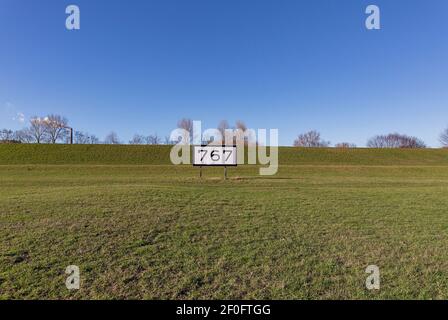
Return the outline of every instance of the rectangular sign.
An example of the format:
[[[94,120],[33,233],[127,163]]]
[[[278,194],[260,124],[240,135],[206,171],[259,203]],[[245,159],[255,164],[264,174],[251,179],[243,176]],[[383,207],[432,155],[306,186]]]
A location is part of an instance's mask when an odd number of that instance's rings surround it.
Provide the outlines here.
[[[194,146],[193,165],[196,166],[237,166],[237,146],[210,146]]]

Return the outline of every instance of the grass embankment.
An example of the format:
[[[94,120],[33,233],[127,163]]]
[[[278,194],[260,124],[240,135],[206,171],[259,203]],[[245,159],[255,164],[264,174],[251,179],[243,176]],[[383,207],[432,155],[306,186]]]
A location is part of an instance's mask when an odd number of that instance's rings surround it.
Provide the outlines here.
[[[0,145],[0,164],[109,164],[124,165],[129,164],[152,165],[170,164],[170,146],[146,146],[124,145],[47,145],[25,144],[12,144],[10,145]],[[365,149],[305,148],[279,147],[279,160],[281,165],[299,165],[303,164],[310,165],[380,165],[448,165],[448,149]]]

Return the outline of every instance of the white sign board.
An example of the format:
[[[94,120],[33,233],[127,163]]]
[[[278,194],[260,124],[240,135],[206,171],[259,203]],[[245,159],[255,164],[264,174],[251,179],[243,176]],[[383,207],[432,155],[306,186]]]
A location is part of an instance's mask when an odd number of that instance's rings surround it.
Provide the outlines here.
[[[193,165],[196,166],[237,166],[237,146],[194,146],[194,150]]]

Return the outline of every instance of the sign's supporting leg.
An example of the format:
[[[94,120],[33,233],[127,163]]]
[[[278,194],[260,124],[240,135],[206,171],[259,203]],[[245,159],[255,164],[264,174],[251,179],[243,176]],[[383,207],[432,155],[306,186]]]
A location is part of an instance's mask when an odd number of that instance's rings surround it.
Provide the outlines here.
[[[200,166],[200,174],[199,176],[202,180],[202,166]]]

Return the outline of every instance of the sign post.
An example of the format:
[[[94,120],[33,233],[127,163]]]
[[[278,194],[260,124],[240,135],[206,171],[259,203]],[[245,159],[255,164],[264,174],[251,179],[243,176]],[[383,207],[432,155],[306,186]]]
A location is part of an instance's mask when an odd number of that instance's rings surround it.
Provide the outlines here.
[[[227,178],[227,166],[237,166],[237,147],[234,145],[230,146],[222,145],[205,145],[201,146],[194,146],[193,159],[193,166],[200,166],[200,178],[202,178],[202,166],[224,166],[224,180],[228,179]]]

